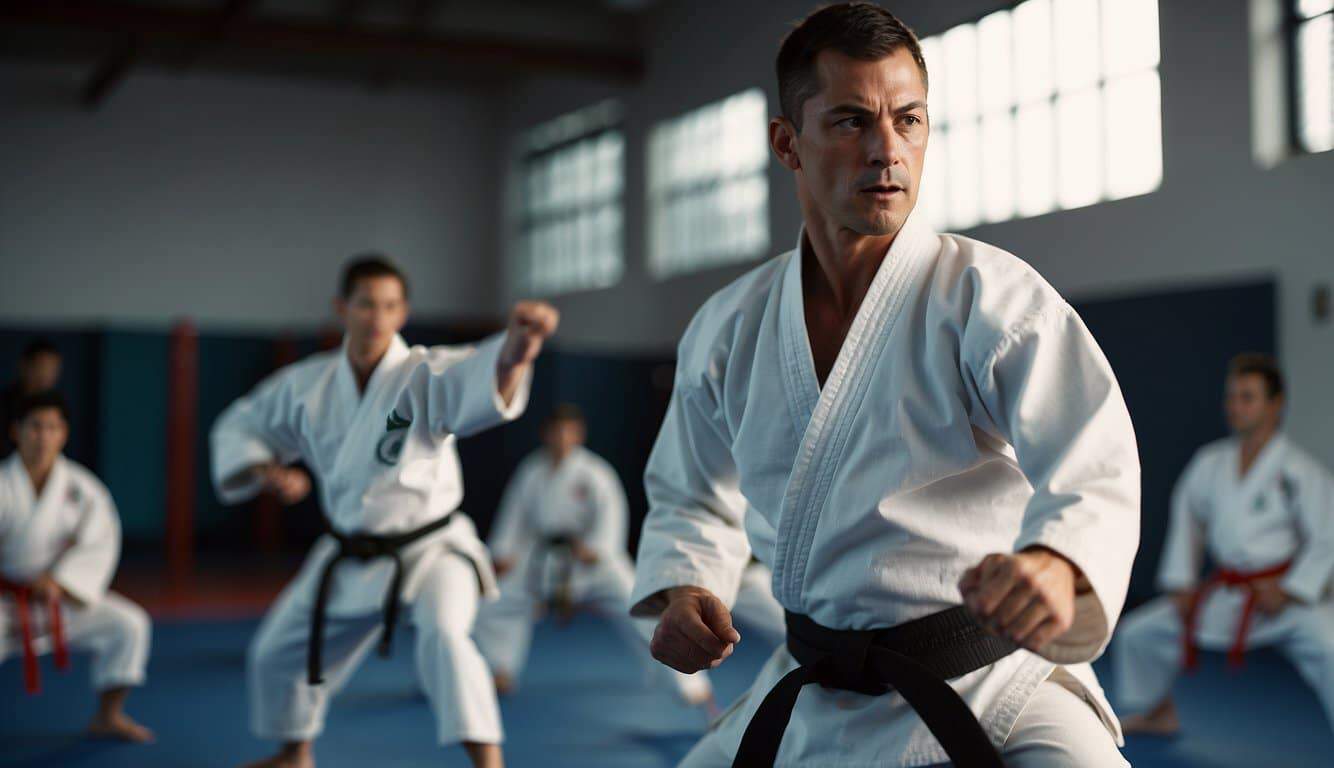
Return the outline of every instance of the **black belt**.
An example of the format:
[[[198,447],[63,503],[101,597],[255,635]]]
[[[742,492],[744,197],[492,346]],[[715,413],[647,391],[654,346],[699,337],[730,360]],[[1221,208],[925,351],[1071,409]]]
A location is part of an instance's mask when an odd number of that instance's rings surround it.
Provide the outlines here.
[[[956,766],[1003,768],[1004,762],[972,712],[947,681],[994,663],[1017,649],[1012,642],[985,632],[962,605],[890,628],[873,630],[834,630],[822,626],[802,615],[786,612],[788,650],[800,665],[783,677],[761,702],[744,734],[732,768],[769,768],[773,766],[800,689],[809,684],[877,696],[896,690],[914,708]]]
[[[379,653],[383,658],[390,655],[393,634],[397,619],[404,570],[400,550],[449,524],[453,516],[452,512],[443,517],[416,529],[404,533],[385,535],[359,534],[343,534],[331,528],[330,533],[340,544],[337,553],[327,561],[322,570],[313,610],[308,646],[308,683],[315,686],[322,683],[322,654],[327,603],[333,574],[338,564],[347,559],[366,561],[383,557],[393,558],[394,569],[391,585],[385,595],[383,610],[383,632],[379,646]]]

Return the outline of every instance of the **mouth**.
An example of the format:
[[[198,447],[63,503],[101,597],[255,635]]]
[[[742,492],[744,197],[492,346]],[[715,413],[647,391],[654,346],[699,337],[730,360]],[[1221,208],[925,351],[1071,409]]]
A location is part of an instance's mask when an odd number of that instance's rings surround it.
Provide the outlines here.
[[[887,198],[893,195],[905,192],[904,188],[896,184],[878,184],[863,188],[860,193],[870,195],[877,198]]]

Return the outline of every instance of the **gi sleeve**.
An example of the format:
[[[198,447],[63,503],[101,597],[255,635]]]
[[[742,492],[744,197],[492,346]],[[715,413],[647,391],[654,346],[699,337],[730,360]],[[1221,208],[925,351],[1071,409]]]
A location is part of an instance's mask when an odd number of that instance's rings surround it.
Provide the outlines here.
[[[1203,497],[1206,470],[1203,456],[1197,453],[1183,473],[1172,493],[1169,524],[1159,566],[1158,587],[1165,592],[1174,592],[1193,588],[1197,585],[1203,564],[1206,539],[1200,501]]]
[[[511,403],[505,404],[498,391],[496,369],[506,336],[502,332],[471,348],[433,347],[420,365],[414,369],[389,418],[389,427],[402,426],[423,418],[432,437],[439,441],[451,435],[465,437],[518,418],[526,408],[531,387],[532,367],[528,368]]]
[[[1090,588],[1077,595],[1073,627],[1039,652],[1058,665],[1092,661],[1107,645],[1124,602],[1133,560],[1138,545],[1140,513],[1140,468],[1131,420],[1111,368],[1089,332],[1070,306],[1062,302],[1032,315],[1006,333],[973,373],[976,394],[993,427],[1013,446],[1018,463],[1035,491],[1024,510],[1015,552],[1034,546],[1047,547],[1071,561],[1082,573]]]
[[[640,541],[631,613],[638,616],[655,616],[667,606],[663,590],[681,586],[698,586],[707,589],[730,606],[734,603],[742,574],[751,554],[743,524],[745,501],[740,492],[738,473],[731,452],[730,441],[717,399],[706,386],[678,377],[663,425],[649,459],[645,475],[649,509]]]
[[[625,552],[628,529],[628,505],[624,489],[614,469],[610,466],[599,461],[595,466],[593,486],[591,490],[591,501],[593,508],[593,518],[592,525],[586,536],[585,544],[604,556],[614,556]]]
[[[1301,466],[1290,475],[1286,472],[1284,482],[1289,485],[1284,495],[1291,495],[1303,541],[1300,551],[1282,582],[1284,592],[1306,604],[1318,603],[1327,591],[1334,568],[1334,478],[1322,467],[1311,462],[1309,466]]]
[[[281,370],[263,381],[250,393],[234,402],[216,420],[210,433],[212,477],[215,489],[223,504],[235,504],[254,497],[261,489],[261,482],[246,475],[245,471],[254,466],[273,462],[287,465],[301,457],[300,441],[295,420],[297,414],[288,370]]]
[[[93,487],[80,483],[82,511],[81,519],[70,546],[60,555],[51,571],[53,579],[76,600],[85,605],[95,604],[104,596],[111,582],[119,557],[121,542],[121,532],[117,512],[109,493],[102,487]]]

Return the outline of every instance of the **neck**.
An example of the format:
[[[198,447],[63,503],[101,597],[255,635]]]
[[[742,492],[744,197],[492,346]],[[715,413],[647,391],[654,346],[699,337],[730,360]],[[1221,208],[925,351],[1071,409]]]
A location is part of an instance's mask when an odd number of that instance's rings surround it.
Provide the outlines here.
[[[347,347],[347,356],[356,378],[359,390],[364,390],[371,376],[387,352],[389,344],[374,346],[369,344],[350,342]]]
[[[825,294],[839,312],[845,316],[855,314],[898,233],[881,236],[867,236],[845,228],[835,227],[816,217],[806,217],[805,242],[809,243],[815,269],[808,269],[807,274],[812,278],[808,290]]]
[[[54,458],[43,461],[31,461],[25,457],[21,457],[23,465],[33,485],[35,491],[39,494],[42,490],[47,482],[53,469],[55,461]]]
[[[1242,456],[1243,461],[1248,463],[1256,457],[1276,434],[1277,430],[1275,425],[1265,424],[1239,436]]]
[[[549,461],[554,466],[558,466],[573,452],[573,448],[560,451],[549,449],[547,451]]]

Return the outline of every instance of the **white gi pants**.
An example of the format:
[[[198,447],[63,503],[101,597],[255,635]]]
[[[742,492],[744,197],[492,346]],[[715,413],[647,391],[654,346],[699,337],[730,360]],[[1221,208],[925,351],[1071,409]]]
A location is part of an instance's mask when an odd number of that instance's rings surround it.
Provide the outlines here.
[[[323,729],[329,699],[344,686],[383,632],[381,612],[352,617],[327,615],[323,651],[324,684],[312,686],[307,683],[307,651],[314,589],[297,589],[296,582],[287,587],[266,616],[249,649],[247,663],[253,730],[258,737],[286,741],[313,740]],[[453,552],[439,555],[426,568],[409,612],[416,629],[415,658],[418,678],[436,716],[438,741],[442,746],[459,742],[501,743],[503,735],[493,683],[485,663],[469,635],[480,596],[477,574],[471,561]]]
[[[706,674],[685,675],[658,663],[650,655],[647,648],[657,625],[656,619],[637,619],[629,616],[629,599],[634,579],[632,566],[620,560],[602,559],[595,564],[577,564],[571,582],[571,599],[578,604],[588,606],[608,620],[639,659],[650,679],[661,679],[666,673],[683,698],[691,702],[711,693],[711,685]],[[481,607],[474,633],[478,646],[493,669],[509,675],[517,681],[526,663],[538,609],[526,568],[520,567],[508,573],[500,580],[500,599]]]
[[[142,608],[119,594],[108,591],[103,599],[92,605],[80,608],[65,603],[63,616],[66,645],[71,652],[88,652],[92,654],[91,685],[98,691],[143,684],[151,642],[151,620]],[[0,661],[12,656],[22,658],[22,646],[18,619],[11,600],[5,598],[0,615]],[[47,609],[45,604],[30,604],[29,611],[35,626],[35,650],[40,654],[50,653],[53,647],[47,634]],[[49,670],[43,669],[43,675],[52,674]]]
[[[1142,712],[1158,704],[1170,693],[1173,682],[1183,664],[1183,623],[1170,597],[1159,597],[1122,617],[1112,647],[1113,672],[1119,708],[1126,712]],[[1262,617],[1256,612],[1247,645],[1248,649],[1273,644],[1294,665],[1300,675],[1315,691],[1330,722],[1334,727],[1334,604],[1324,603],[1313,606],[1291,605],[1276,617]],[[1226,601],[1210,598],[1200,616],[1196,640],[1198,647],[1211,650],[1225,650],[1233,644],[1235,623],[1229,615],[1211,616],[1211,602],[1226,608]]]
[[[1122,756],[1111,733],[1092,706],[1059,680],[1062,671],[1058,670],[1039,686],[1017,720],[1002,750],[1005,764],[1010,768],[1128,768],[1129,764]],[[680,768],[729,768],[732,760],[714,729],[709,732],[680,763]],[[841,768],[862,768],[855,763],[841,764]]]

